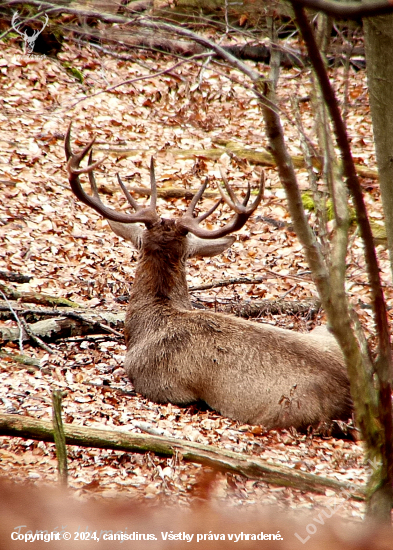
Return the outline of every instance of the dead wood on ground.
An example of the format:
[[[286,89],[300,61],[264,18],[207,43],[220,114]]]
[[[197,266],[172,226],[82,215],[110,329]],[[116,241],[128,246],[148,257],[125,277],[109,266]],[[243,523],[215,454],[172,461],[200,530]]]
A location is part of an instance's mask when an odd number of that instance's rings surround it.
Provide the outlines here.
[[[64,338],[96,334],[110,334],[117,337],[122,337],[122,331],[124,326],[125,312],[121,311],[116,312],[78,307],[77,313],[67,308],[58,308],[51,310],[29,309],[22,308],[14,301],[11,305],[14,312],[28,322],[28,332],[23,329],[22,342],[30,341],[29,333],[47,342],[53,341]],[[214,310],[224,313],[230,313],[243,318],[259,318],[267,315],[276,314],[305,315],[313,318],[320,308],[320,302],[314,299],[304,301],[268,300],[254,301],[248,300],[235,303],[220,303],[214,300]],[[0,343],[15,342],[19,341],[19,327],[0,326]],[[6,302],[0,300],[0,320],[14,320],[14,315]]]
[[[358,500],[365,500],[365,495],[362,487],[343,483],[281,465],[274,465],[257,458],[234,452],[192,442],[161,436],[153,436],[148,434],[128,433],[121,431],[98,429],[64,424],[64,431],[67,445],[74,445],[114,450],[144,454],[150,452],[163,457],[172,457],[176,454],[181,456],[183,460],[202,464],[221,471],[234,473],[253,479],[259,479],[275,485],[290,487],[298,490],[324,494],[327,489],[338,491],[346,491],[348,495]],[[54,442],[53,427],[52,422],[45,421],[17,415],[0,414],[0,435],[50,442]]]
[[[233,141],[217,138],[213,143],[220,147],[207,149],[171,149],[169,153],[176,157],[185,159],[200,158],[205,158],[211,160],[217,160],[225,153],[232,157],[233,155],[254,165],[260,165],[274,168],[276,164],[271,153],[265,150],[257,150],[245,147],[243,145]],[[106,148],[96,148],[97,152],[101,151],[102,153],[116,155],[120,157],[127,157],[136,155],[141,153],[152,154],[156,152],[147,150],[112,147]],[[357,175],[372,179],[378,179],[378,172],[363,165],[356,164]],[[306,168],[306,162],[303,156],[299,155],[291,156],[294,167],[301,168]],[[315,155],[312,160],[314,169],[322,170],[322,160]],[[188,189],[182,191],[184,192],[195,194],[197,190]],[[141,188],[141,193],[148,195],[148,189]],[[179,194],[173,198],[180,198]],[[204,196],[207,196],[205,191]]]
[[[58,306],[78,308],[80,307],[80,305],[65,298],[53,296],[48,295],[32,291],[19,291],[13,288],[0,283],[0,289],[9,300],[18,300],[22,302],[39,304],[41,305],[54,307]]]

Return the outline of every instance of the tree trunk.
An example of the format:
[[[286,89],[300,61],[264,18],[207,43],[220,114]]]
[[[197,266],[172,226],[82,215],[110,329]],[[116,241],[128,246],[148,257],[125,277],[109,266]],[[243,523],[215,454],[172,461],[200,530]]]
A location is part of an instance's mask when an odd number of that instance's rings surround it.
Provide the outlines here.
[[[393,189],[392,185],[393,177],[393,59],[391,53],[393,49],[393,15],[387,15],[364,20],[367,67],[367,74],[369,90],[371,111],[381,192],[391,267],[393,274]]]

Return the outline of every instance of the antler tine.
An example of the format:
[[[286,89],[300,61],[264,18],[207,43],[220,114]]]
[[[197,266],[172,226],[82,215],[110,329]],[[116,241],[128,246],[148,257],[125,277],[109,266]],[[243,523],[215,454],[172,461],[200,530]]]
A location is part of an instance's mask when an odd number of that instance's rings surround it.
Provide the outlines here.
[[[248,183],[249,189],[246,195],[247,201],[243,201],[243,205],[238,205],[238,208],[241,208],[242,213],[249,215],[251,215],[259,205],[264,197],[265,183],[265,173],[262,169],[258,193],[253,203],[247,207],[246,207],[251,191]]]
[[[67,161],[69,160],[72,155],[72,151],[70,141],[71,133],[71,129],[72,123],[71,121],[67,129],[67,131],[65,137],[65,153]]]
[[[119,174],[117,172],[117,178],[120,186],[129,203],[135,210],[136,211],[142,210],[142,206],[138,204],[136,200],[134,199],[125,186]]]
[[[217,201],[218,202],[206,212],[194,218],[193,213],[196,205],[202,196],[205,190],[208,183],[208,176],[200,187],[198,191],[194,196],[191,201],[187,209],[186,214],[192,216],[196,223],[199,223],[204,220],[212,214],[222,202],[221,198]]]
[[[201,238],[210,239],[222,237],[240,229],[246,222],[251,215],[256,209],[262,200],[264,191],[264,176],[262,173],[258,194],[255,200],[250,206],[246,207],[250,194],[250,190],[247,191],[245,200],[240,204],[236,197],[231,189],[231,196],[232,200],[226,196],[219,187],[222,198],[235,212],[233,218],[221,228],[211,231],[200,227],[199,223],[214,211],[220,203],[221,199],[218,203],[211,208],[209,212],[194,219],[192,214],[196,203],[202,194],[200,191],[206,187],[206,181],[193,199],[185,214],[177,220],[177,224],[184,229],[192,233],[197,237]],[[224,178],[224,182],[229,192],[230,187]]]
[[[99,195],[97,186],[94,174],[92,170],[88,172],[88,174],[91,190],[94,196],[101,202]],[[89,155],[88,162],[89,166],[93,165],[93,153],[91,148]]]
[[[233,191],[229,185],[228,181],[224,172],[221,166],[219,166],[219,170],[226,189],[229,195],[232,202],[232,204],[230,204],[227,200],[227,199],[222,192],[221,193],[222,189],[219,185],[219,190],[222,197],[224,201],[234,209],[234,205],[237,203],[237,199]]]
[[[17,11],[15,12],[14,12],[11,23],[12,27],[20,36],[25,37],[26,37],[26,33],[22,33],[18,28],[21,24],[20,22],[18,23],[19,16]],[[16,27],[14,26],[17,25]]]
[[[93,171],[104,159],[92,163],[92,149],[95,139],[94,137],[79,153],[73,153],[70,145],[71,127],[72,123],[70,123],[65,138],[65,152],[67,160],[67,169],[69,176],[69,180],[73,193],[83,202],[93,208],[105,218],[111,221],[116,221],[122,223],[132,223],[139,222],[144,223],[148,227],[157,222],[159,218],[154,208],[150,206],[146,208],[137,205],[136,212],[132,214],[125,214],[112,209],[104,205],[100,199]],[[89,178],[91,188],[93,195],[87,194],[83,189],[78,176],[83,173],[87,173]],[[121,187],[131,205],[135,208],[136,201],[130,195],[121,181]],[[89,151],[89,162],[87,168],[80,168],[80,163]]]
[[[263,197],[264,193],[264,189],[265,179],[264,172],[262,169],[260,183],[258,194],[255,200],[251,205],[247,207],[247,205],[251,192],[250,185],[248,182],[248,188],[244,199],[241,204],[235,196],[228,183],[223,173],[221,172],[224,182],[225,186],[228,191],[231,191],[230,195],[232,200],[229,199],[224,193],[220,185],[216,184],[221,195],[223,200],[228,204],[232,210],[239,214],[248,214],[249,210],[251,214],[255,210],[260,203]]]
[[[121,179],[119,174],[117,174],[117,178],[120,186],[129,203],[135,210],[135,211],[139,211],[142,207],[137,203],[126,188],[122,180]],[[88,174],[90,184],[92,192],[95,198],[104,206],[106,206],[102,202],[99,194],[95,178],[93,171],[89,171]],[[93,161],[93,153],[90,149],[89,160],[89,166],[94,166]]]
[[[191,215],[189,216],[193,217],[193,212],[195,208],[196,205],[202,196],[205,190],[208,183],[208,176],[200,187],[198,191],[194,196],[191,201],[187,209],[186,214],[187,215]]]
[[[217,208],[221,204],[222,200],[221,198],[206,212],[194,218],[194,210],[197,203],[202,196],[205,190],[208,183],[208,176],[197,192],[193,197],[189,205],[185,214],[178,220],[179,224],[183,226],[183,222],[181,220],[187,219],[188,220],[192,220],[192,225],[196,224],[197,225],[211,215]]]
[[[235,201],[235,202],[230,199],[223,191],[220,185],[221,184],[217,184],[217,188],[221,196],[221,199],[233,210],[238,213],[239,213],[238,210],[237,201],[236,197],[234,197]],[[234,196],[232,190],[231,191],[233,196]],[[224,180],[224,184],[225,186],[225,182]]]
[[[251,187],[249,181],[247,183],[247,190],[246,195],[243,201],[242,200],[242,205],[245,206],[246,206],[250,197],[251,191]]]
[[[266,176],[265,178],[265,172],[262,168],[261,172],[260,183],[260,190],[258,194],[258,195],[260,194],[261,195],[260,202],[263,198],[264,200],[265,185]]]
[[[105,157],[97,161],[93,164],[89,164],[86,168],[79,168],[79,164],[87,154],[91,151],[96,139],[96,136],[93,136],[92,140],[77,154],[73,154],[70,143],[71,130],[72,122],[71,122],[68,128],[65,138],[65,151],[67,160],[72,159],[74,167],[72,169],[73,173],[76,174],[88,173],[101,164],[105,159]]]
[[[251,194],[251,189],[248,181],[246,195],[241,204],[237,199],[233,191],[229,185],[225,175],[221,167],[220,166],[220,171],[225,187],[230,197],[229,199],[224,193],[219,183],[217,186],[222,198],[230,207],[234,211],[239,214],[247,214],[247,209],[246,207]],[[264,179],[263,181],[263,186],[261,200],[264,192]],[[264,174],[263,170],[261,174]],[[253,206],[251,204],[251,209]]]
[[[222,202],[222,201],[221,197],[207,212],[200,215],[196,218],[195,218],[198,222],[199,223],[209,217],[217,208]]]

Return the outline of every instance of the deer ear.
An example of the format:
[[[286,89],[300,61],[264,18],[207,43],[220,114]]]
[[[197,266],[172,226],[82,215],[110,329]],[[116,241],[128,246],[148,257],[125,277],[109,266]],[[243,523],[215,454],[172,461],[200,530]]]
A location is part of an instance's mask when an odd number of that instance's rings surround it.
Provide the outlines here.
[[[130,224],[107,220],[112,230],[115,234],[132,243],[137,250],[140,250],[142,245],[142,237],[144,230],[139,226],[135,224],[131,223]]]
[[[188,245],[188,257],[193,257],[198,256],[209,257],[214,256],[221,253],[232,245],[236,238],[235,236],[226,236],[221,238],[213,239],[205,239],[199,238],[190,233],[187,235]]]

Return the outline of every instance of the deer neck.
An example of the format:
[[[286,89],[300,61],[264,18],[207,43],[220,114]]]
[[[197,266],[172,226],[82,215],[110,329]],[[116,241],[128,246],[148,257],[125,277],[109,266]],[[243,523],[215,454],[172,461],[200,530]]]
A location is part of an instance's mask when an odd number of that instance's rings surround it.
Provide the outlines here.
[[[163,249],[151,251],[143,250],[136,272],[130,300],[130,305],[131,309],[145,308],[147,306],[157,308],[192,309],[186,278],[185,259],[176,258],[174,254],[169,251]]]

